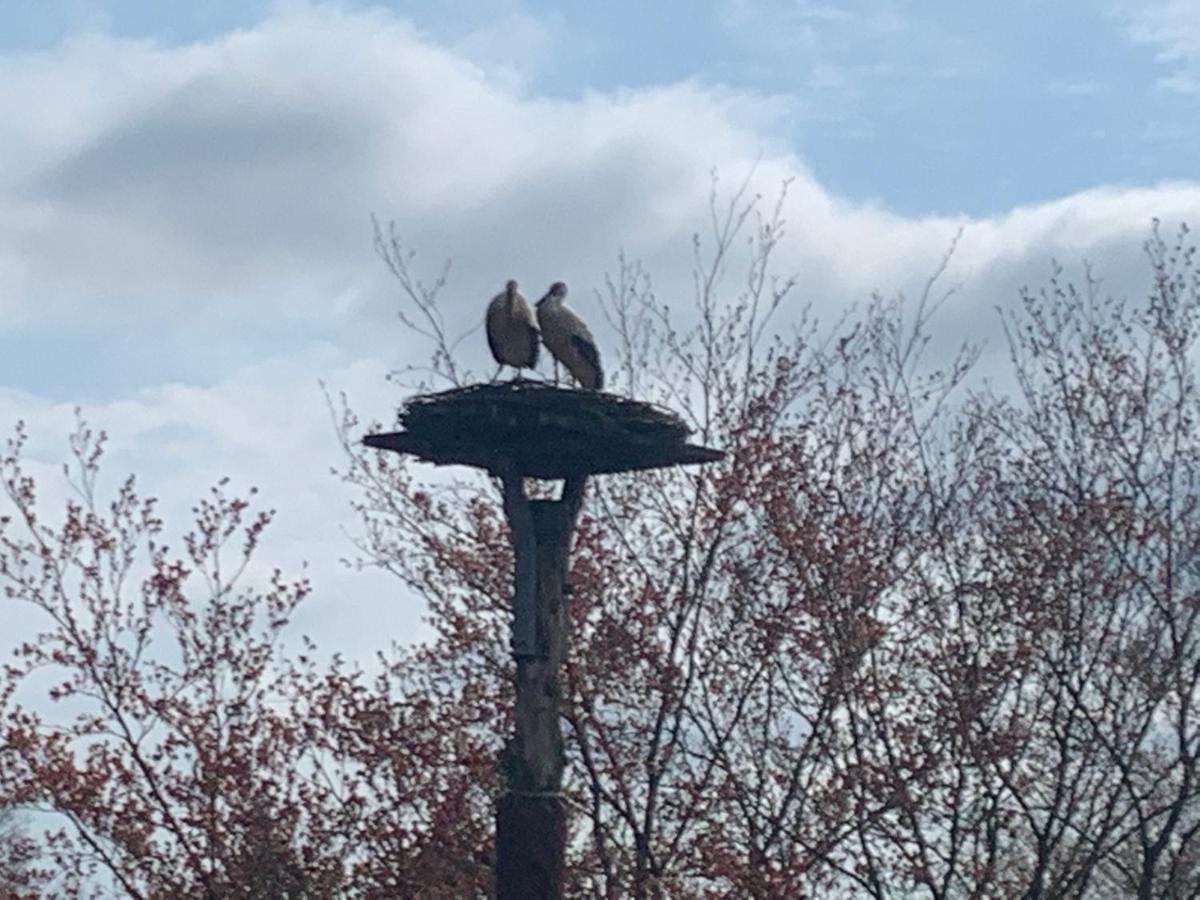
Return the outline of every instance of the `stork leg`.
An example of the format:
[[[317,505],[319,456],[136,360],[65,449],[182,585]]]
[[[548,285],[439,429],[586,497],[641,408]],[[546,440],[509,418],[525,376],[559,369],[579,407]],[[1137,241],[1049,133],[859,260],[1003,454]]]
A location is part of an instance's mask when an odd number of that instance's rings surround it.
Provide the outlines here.
[[[503,364],[500,364],[491,379],[491,382],[495,382],[499,378],[504,367]]]
[[[554,358],[553,362],[554,380],[554,384],[557,386],[559,383],[559,367],[558,360]]]

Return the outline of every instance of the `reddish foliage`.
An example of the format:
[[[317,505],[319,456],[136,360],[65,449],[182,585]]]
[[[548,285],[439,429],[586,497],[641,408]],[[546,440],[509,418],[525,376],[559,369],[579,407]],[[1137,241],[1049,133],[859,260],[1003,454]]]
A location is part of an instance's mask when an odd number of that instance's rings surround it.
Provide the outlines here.
[[[720,466],[597,479],[574,541],[564,713],[569,811],[568,895],[597,897],[1188,896],[1200,886],[1197,801],[1200,556],[1198,398],[1194,377],[1200,286],[1191,250],[1152,238],[1147,247],[1154,279],[1148,302],[1131,306],[1054,282],[1006,319],[1017,391],[1011,398],[964,390],[975,356],[967,347],[934,366],[925,357],[936,278],[915,302],[878,300],[828,334],[807,326],[774,338],[768,324],[793,284],[771,280],[768,262],[784,223],[738,200],[715,219],[715,253],[697,252],[696,309],[677,323],[637,267],[623,264],[605,305],[619,338],[616,388],[681,409],[704,441],[730,451]],[[201,505],[180,556],[161,543],[162,524],[130,480],[106,506],[94,498],[101,438],[81,429],[75,441],[80,490],[59,526],[44,523],[15,438],[2,465],[13,512],[0,533],[0,573],[10,597],[42,612],[46,631],[21,646],[4,679],[3,803],[54,812],[63,826],[35,845],[45,872],[23,869],[21,890],[72,896],[122,887],[129,896],[485,897],[490,889],[498,753],[512,725],[508,641],[511,552],[497,490],[488,480],[436,481],[400,459],[351,449],[359,424],[347,413],[348,480],[360,487],[366,561],[384,566],[427,604],[434,637],[419,646],[385,650],[369,669],[279,652],[278,635],[309,588],[276,575],[250,588],[248,563],[270,518],[218,487]],[[432,293],[418,291],[402,253],[390,261],[439,342],[434,368],[458,380]],[[721,274],[745,230],[752,232],[747,281],[736,301],[720,302]]]

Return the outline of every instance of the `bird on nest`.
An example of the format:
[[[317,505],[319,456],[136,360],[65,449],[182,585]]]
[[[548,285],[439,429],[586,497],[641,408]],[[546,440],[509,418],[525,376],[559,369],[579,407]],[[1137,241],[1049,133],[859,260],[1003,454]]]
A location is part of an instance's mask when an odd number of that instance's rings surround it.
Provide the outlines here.
[[[506,365],[516,369],[516,377],[519,378],[521,369],[535,367],[538,358],[539,344],[539,328],[534,312],[525,298],[520,294],[516,280],[508,280],[504,291],[493,298],[488,307],[485,320],[485,329],[491,353],[499,365],[495,380]]]
[[[590,331],[581,318],[563,303],[567,293],[567,285],[560,281],[551,285],[546,295],[537,302],[537,320],[543,342],[555,361],[555,375],[557,383],[557,365],[560,361],[583,388],[597,391],[603,387],[604,379],[598,350]]]

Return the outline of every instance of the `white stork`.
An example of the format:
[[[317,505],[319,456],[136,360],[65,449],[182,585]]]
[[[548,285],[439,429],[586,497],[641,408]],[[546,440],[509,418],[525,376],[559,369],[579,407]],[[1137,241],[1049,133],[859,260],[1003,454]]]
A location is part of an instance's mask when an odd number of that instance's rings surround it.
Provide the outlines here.
[[[557,362],[561,362],[584,388],[598,390],[603,387],[603,375],[598,350],[587,326],[573,311],[564,305],[563,301],[567,293],[567,286],[562,282],[556,282],[550,288],[547,294],[537,302],[537,315],[543,343]]]
[[[516,280],[508,280],[504,291],[492,299],[486,313],[485,327],[489,346],[493,356],[500,366],[496,373],[497,377],[506,365],[516,368],[518,377],[522,368],[533,368],[537,363],[539,339],[537,322],[534,313],[526,299],[518,292]]]

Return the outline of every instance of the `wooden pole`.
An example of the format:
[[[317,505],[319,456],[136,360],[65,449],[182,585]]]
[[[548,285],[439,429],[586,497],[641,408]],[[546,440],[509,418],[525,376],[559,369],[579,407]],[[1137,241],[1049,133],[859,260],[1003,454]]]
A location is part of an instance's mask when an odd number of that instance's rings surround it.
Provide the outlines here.
[[[496,816],[496,900],[561,900],[563,888],[563,869],[566,835],[566,814],[560,794],[564,759],[560,719],[560,671],[566,648],[565,590],[571,539],[583,500],[586,478],[581,475],[565,479],[561,499],[530,501],[525,497],[522,478],[513,471],[504,477],[504,506],[514,540],[514,613],[512,647],[516,667],[515,684],[516,695],[514,733],[500,757],[505,791],[499,801]]]
[[[462,464],[481,468],[502,479],[505,512],[512,532],[514,556],[512,653],[515,661],[515,724],[500,760],[503,793],[496,808],[496,896],[502,900],[561,899],[567,818],[560,793],[564,763],[559,676],[567,647],[565,595],[569,550],[588,476],[715,461],[724,457],[723,451],[684,443],[690,430],[678,416],[649,404],[597,391],[564,389],[537,382],[473,385],[410,399],[399,415],[405,430],[364,436],[366,445],[408,454],[436,464]],[[524,477],[564,481],[561,497],[555,501],[530,501],[524,493]]]

